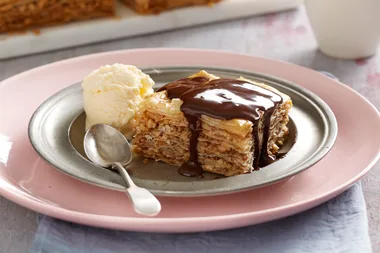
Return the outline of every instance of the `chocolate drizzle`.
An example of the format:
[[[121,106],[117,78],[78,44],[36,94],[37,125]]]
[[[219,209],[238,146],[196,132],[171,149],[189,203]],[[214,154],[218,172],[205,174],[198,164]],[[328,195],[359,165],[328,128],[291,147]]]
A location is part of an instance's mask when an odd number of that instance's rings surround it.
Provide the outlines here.
[[[198,154],[197,150],[198,138],[202,129],[200,117],[204,115],[214,118],[223,120],[244,119],[252,122],[253,126],[254,150],[254,160],[252,166],[255,169],[268,165],[275,160],[275,157],[269,156],[267,148],[269,135],[271,116],[279,104],[282,103],[282,97],[274,92],[264,88],[242,80],[228,79],[223,78],[211,80],[205,77],[195,77],[177,80],[162,87],[157,92],[166,91],[170,99],[178,98],[183,101],[181,108],[189,124],[189,129],[191,133],[190,146],[190,159],[186,164],[182,165],[179,171],[182,175],[189,176],[198,176],[202,175],[202,169],[198,161]],[[259,133],[259,127],[263,127],[263,139],[260,146]],[[262,117],[263,126],[259,126],[259,121]]]

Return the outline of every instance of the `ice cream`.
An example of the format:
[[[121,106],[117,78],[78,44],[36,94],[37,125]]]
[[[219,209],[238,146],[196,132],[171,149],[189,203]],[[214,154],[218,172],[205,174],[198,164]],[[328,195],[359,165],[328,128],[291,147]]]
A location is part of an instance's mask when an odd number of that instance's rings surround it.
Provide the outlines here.
[[[145,96],[153,93],[153,89],[154,81],[146,74],[136,67],[131,65],[115,64],[103,66],[89,74],[82,82],[84,103],[84,107],[86,115],[86,129],[95,124],[101,123],[108,124],[116,128],[124,134],[127,138],[131,138],[133,134],[133,130],[135,123],[135,116],[141,102]]]

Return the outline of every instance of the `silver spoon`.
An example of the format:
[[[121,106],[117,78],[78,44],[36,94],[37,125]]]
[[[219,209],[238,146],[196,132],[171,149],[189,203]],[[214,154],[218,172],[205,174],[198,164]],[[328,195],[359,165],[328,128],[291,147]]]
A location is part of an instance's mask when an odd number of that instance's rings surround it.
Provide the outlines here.
[[[143,215],[154,216],[158,214],[161,209],[161,205],[155,196],[146,189],[136,186],[124,166],[126,166],[130,164],[132,160],[132,154],[130,146],[124,135],[114,128],[105,124],[95,124],[86,133],[84,139],[84,150],[89,159],[95,164],[102,167],[115,169],[116,168],[126,182],[128,186],[126,193],[129,197],[136,212]]]

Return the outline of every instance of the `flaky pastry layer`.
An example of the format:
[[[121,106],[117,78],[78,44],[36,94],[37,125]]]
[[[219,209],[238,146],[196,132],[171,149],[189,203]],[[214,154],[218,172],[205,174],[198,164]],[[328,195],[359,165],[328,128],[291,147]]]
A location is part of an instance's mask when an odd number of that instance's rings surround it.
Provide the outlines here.
[[[147,97],[141,105],[137,119],[136,134],[134,138],[134,144],[138,152],[146,157],[176,165],[181,165],[188,161],[190,155],[189,148],[189,142],[191,134],[188,128],[188,123],[184,115],[181,110],[182,101],[179,99],[168,99],[166,91],[161,91],[153,94]],[[222,120],[202,115],[200,119],[202,122],[202,130],[198,140],[198,144],[197,148],[199,160],[203,170],[227,176],[237,175],[252,171],[252,162],[255,158],[254,153],[253,125],[251,121],[240,119],[226,120]],[[257,83],[250,80],[244,79],[246,81],[259,86],[269,89],[283,97],[283,101],[272,114],[267,148],[269,154],[276,154],[283,144],[288,133],[287,124],[289,120],[288,113],[293,104],[290,97],[273,88],[261,83]],[[202,71],[190,77],[207,77],[211,79],[215,79],[220,78],[203,71]],[[259,128],[258,139],[261,145],[263,141],[263,122],[262,119],[258,121]]]

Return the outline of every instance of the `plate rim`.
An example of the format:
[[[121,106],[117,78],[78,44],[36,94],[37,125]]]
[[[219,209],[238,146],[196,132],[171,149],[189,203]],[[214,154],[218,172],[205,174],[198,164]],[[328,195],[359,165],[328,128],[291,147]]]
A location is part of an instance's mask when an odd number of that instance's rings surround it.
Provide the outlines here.
[[[250,217],[250,224],[255,224],[280,218],[306,210],[332,198],[344,191],[354,183],[362,178],[374,165],[380,159],[380,148],[378,146],[377,155],[368,160],[365,167],[356,174],[351,179],[337,185],[328,191],[322,193],[295,203],[258,211],[209,217],[161,218],[144,218],[145,225],[170,224],[180,223],[190,225],[195,221],[208,221],[223,218],[223,220],[245,218]],[[92,214],[74,211],[41,202],[26,194],[0,176],[0,195],[20,205],[41,213],[65,220],[87,225],[97,226],[107,228],[113,228],[125,230],[144,231],[154,232],[156,230],[143,227],[137,228],[143,218],[139,217],[126,217]],[[340,82],[330,79],[315,71],[302,66],[280,60],[257,57],[247,54],[237,53],[221,50],[200,49],[178,48],[151,48],[145,49],[120,50],[81,56],[59,61],[31,69],[9,78],[1,82],[0,86],[15,82],[32,72],[41,70],[50,67],[56,67],[62,64],[66,64],[72,61],[78,61],[88,58],[88,59],[126,53],[157,52],[191,52],[217,54],[223,57],[241,57],[252,58],[263,61],[270,61],[275,63],[289,66],[318,76],[346,90],[354,95],[377,115],[377,120],[380,120],[380,114],[374,105],[369,102],[366,98],[356,91]],[[171,232],[182,232],[186,230],[171,229],[166,231]],[[261,218],[264,213],[272,215],[270,218]],[[194,229],[191,231],[203,231],[198,229]],[[249,223],[245,222],[246,226]]]
[[[282,78],[253,71],[241,70],[230,68],[203,66],[171,66],[165,65],[165,66],[141,68],[144,73],[150,73],[156,71],[186,71],[194,69],[206,69],[211,72],[216,71],[247,76],[253,76],[256,78],[265,79],[283,86],[287,87],[309,102],[318,112],[324,125],[328,127],[324,132],[324,138],[316,151],[311,155],[311,159],[301,161],[296,170],[292,169],[291,172],[287,172],[283,175],[277,176],[269,182],[263,182],[256,185],[230,189],[222,191],[213,188],[196,191],[174,190],[161,190],[149,189],[155,196],[184,197],[197,197],[222,195],[247,191],[275,184],[288,179],[308,169],[323,159],[334,147],[339,130],[337,120],[333,111],[325,101],[313,92],[296,83],[286,80]],[[39,112],[47,109],[52,108],[50,101],[60,99],[58,100],[66,99],[61,95],[73,90],[80,90],[80,82],[76,82],[60,90],[41,103],[32,115],[28,124],[28,136],[33,148],[39,155],[43,159],[58,171],[79,181],[114,191],[125,191],[125,188],[113,187],[82,178],[78,177],[64,169],[62,164],[54,163],[53,159],[46,152],[39,140],[39,135],[34,135],[34,130],[39,127],[39,120],[48,116],[45,114],[40,114]],[[70,150],[80,157],[85,159],[72,145],[69,132],[74,120],[80,115],[76,115],[71,122],[67,131],[68,135],[63,137],[69,139],[70,146]]]

